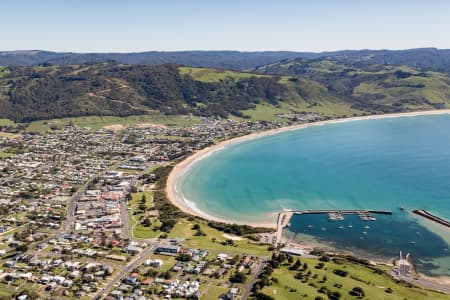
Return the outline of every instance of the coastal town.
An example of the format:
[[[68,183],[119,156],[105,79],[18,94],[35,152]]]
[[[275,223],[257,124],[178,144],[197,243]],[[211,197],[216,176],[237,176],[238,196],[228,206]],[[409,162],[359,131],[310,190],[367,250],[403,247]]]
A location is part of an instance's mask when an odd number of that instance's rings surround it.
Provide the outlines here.
[[[12,135],[5,134],[0,137],[0,150],[5,154],[0,161],[0,211],[2,219],[0,238],[0,294],[3,298],[32,299],[168,299],[173,298],[196,299],[264,299],[260,290],[266,288],[267,272],[278,265],[277,260],[294,263],[294,257],[316,260],[325,257],[324,253],[297,247],[282,239],[282,230],[288,223],[290,216],[279,221],[279,231],[268,228],[254,229],[208,222],[181,212],[177,220],[166,218],[177,209],[161,201],[167,177],[160,171],[202,149],[232,138],[280,128],[287,125],[300,125],[322,119],[318,114],[293,115],[284,116],[291,123],[243,121],[203,118],[199,124],[188,126],[177,126],[150,124],[138,124],[125,127],[107,126],[96,130],[71,124],[44,134],[24,133]],[[394,269],[396,275],[411,279],[412,273],[404,271],[405,260],[401,259],[400,269]]]
[[[150,295],[175,296],[185,298],[200,298],[205,286],[218,284],[223,278],[246,269],[256,273],[256,269],[262,267],[262,258],[245,254],[225,253],[209,253],[207,249],[190,248],[183,246],[183,238],[170,239],[158,224],[158,210],[153,208],[151,191],[157,179],[153,171],[158,168],[216,142],[237,136],[280,127],[281,123],[238,122],[230,120],[217,120],[204,118],[200,124],[190,127],[181,127],[146,124],[141,124],[118,131],[111,128],[104,128],[97,130],[70,125],[46,134],[24,134],[0,137],[0,148],[5,155],[0,161],[0,198],[2,218],[0,252],[2,263],[0,274],[0,287],[5,294],[16,295],[18,299],[49,298],[76,298],[150,299]],[[250,288],[242,284],[235,286],[231,281],[221,289],[224,299],[234,299]],[[146,229],[150,234],[139,236]]]

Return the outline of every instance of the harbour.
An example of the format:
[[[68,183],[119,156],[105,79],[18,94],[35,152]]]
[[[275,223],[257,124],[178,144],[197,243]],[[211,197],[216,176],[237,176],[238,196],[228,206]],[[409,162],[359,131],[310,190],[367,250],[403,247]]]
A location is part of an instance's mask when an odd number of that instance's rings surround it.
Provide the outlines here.
[[[344,220],[344,215],[358,215],[362,221],[374,221],[377,219],[371,215],[374,214],[391,215],[393,211],[385,210],[284,210],[278,214],[277,223],[276,239],[274,241],[274,246],[282,245],[283,235],[283,229],[288,226],[293,215],[297,215],[312,214],[310,215],[327,214],[328,216],[328,220],[333,221],[340,221]]]

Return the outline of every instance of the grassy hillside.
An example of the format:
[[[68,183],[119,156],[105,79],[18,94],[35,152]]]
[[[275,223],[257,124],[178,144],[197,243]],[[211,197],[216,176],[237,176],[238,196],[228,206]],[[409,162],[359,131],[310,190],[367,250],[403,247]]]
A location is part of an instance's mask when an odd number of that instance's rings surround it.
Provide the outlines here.
[[[407,66],[390,66],[386,65],[346,63],[332,60],[311,60],[293,59],[256,68],[253,73],[203,68],[184,67],[173,65],[126,65],[111,63],[80,65],[21,67],[0,67],[0,118],[13,120],[17,122],[29,122],[40,120],[92,116],[107,116],[126,117],[139,115],[146,116],[164,116],[168,117],[184,115],[230,117],[263,120],[282,120],[276,115],[293,112],[314,112],[333,117],[427,109],[437,109],[450,107],[450,77],[443,73],[419,71]]]
[[[179,70],[181,75],[189,75],[195,80],[203,82],[207,82],[211,83],[214,82],[219,82],[225,80],[231,79],[235,81],[245,78],[258,77],[270,77],[270,75],[264,75],[252,73],[239,72],[235,71],[227,70],[222,70],[207,68],[180,67]]]
[[[316,60],[308,61],[300,59],[294,59],[257,68],[253,71],[263,74],[281,75],[310,80],[322,85],[326,90],[321,91],[325,98],[334,97],[350,104],[350,108],[370,112],[393,112],[426,109],[435,109],[448,108],[450,103],[450,78],[446,74],[434,72],[424,72],[408,67],[371,64],[349,63],[345,64],[339,61],[327,60]]]
[[[299,299],[378,299],[390,299],[394,300],[413,299],[450,299],[450,296],[440,293],[409,286],[395,281],[384,273],[376,269],[372,269],[350,261],[337,261],[321,262],[315,259],[300,258],[302,266],[295,270],[290,270],[290,264],[286,264],[274,269],[270,280],[270,284],[264,287],[261,292],[276,299],[290,300]],[[356,288],[360,288],[365,296],[358,296],[351,291]],[[340,275],[336,274],[336,270],[343,271]]]

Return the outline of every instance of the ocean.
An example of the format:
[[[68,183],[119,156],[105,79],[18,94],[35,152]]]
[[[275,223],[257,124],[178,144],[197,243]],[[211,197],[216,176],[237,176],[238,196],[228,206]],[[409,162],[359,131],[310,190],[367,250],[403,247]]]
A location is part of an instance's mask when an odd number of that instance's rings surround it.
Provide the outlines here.
[[[191,205],[211,216],[242,223],[264,223],[275,222],[276,214],[283,209],[355,209],[390,210],[394,213],[389,216],[376,215],[377,221],[362,221],[356,216],[345,216],[345,221],[329,222],[326,215],[302,215],[294,216],[285,234],[300,243],[317,243],[330,248],[349,251],[363,256],[390,259],[396,257],[400,251],[410,254],[419,272],[434,276],[450,276],[450,228],[444,228],[411,213],[415,209],[425,209],[438,216],[450,220],[450,115],[426,115],[420,116],[365,120],[315,126],[266,136],[225,147],[198,161],[182,174],[177,182],[177,189]]]

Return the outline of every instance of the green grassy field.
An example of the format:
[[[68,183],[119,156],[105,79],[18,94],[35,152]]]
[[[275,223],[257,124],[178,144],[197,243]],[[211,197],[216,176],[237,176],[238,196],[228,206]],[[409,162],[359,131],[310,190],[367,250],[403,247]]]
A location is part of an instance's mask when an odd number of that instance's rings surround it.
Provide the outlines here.
[[[170,237],[177,238],[181,237],[186,239],[183,245],[187,247],[194,248],[204,249],[208,251],[213,255],[216,255],[220,253],[235,254],[245,254],[261,256],[265,256],[270,254],[267,245],[259,245],[251,243],[248,239],[242,238],[244,239],[234,241],[234,245],[223,245],[220,243],[227,240],[227,238],[223,236],[224,233],[211,228],[203,221],[196,220],[192,221],[188,221],[187,219],[180,219],[168,236]],[[194,224],[199,224],[201,229],[205,234],[205,236],[195,236],[196,231],[191,229]]]
[[[290,271],[287,266],[283,266],[279,269],[275,269],[272,275],[273,280],[271,285],[264,287],[262,291],[276,299],[290,300],[299,299],[318,299],[315,297],[322,297],[322,299],[328,299],[327,295],[319,292],[319,289],[328,290],[332,292],[337,292],[341,295],[341,299],[359,299],[349,294],[352,289],[356,287],[362,288],[365,294],[366,299],[390,299],[394,300],[413,299],[450,299],[450,296],[435,292],[425,290],[418,288],[411,288],[395,282],[391,278],[384,274],[378,274],[368,268],[352,262],[346,262],[341,265],[331,262],[325,262],[323,269],[316,269],[320,260],[300,258],[302,263],[307,263],[308,269],[301,272],[303,275],[303,279],[297,279],[293,276],[299,271]],[[332,272],[337,269],[348,271],[347,277],[342,277]],[[388,288],[392,289],[392,293],[386,292]],[[305,275],[310,272],[309,276]]]
[[[7,119],[0,119],[0,126],[13,126],[17,125],[11,120]]]
[[[220,70],[208,68],[181,67],[179,69],[180,74],[185,75],[191,75],[195,80],[205,82],[217,82],[222,80],[229,79],[237,80],[242,78],[261,77],[270,77],[263,75],[250,73],[230,71],[231,70]]]
[[[222,286],[219,286],[212,283],[209,283],[205,285],[201,285],[200,289],[201,293],[202,294],[201,299],[208,300],[217,300],[223,294],[227,293],[230,289]]]
[[[5,158],[11,157],[13,154],[5,152],[0,152],[0,159]]]
[[[82,127],[88,127],[93,130],[97,130],[106,126],[115,125],[121,125],[125,126],[127,125],[147,123],[165,125],[188,126],[199,122],[198,117],[188,116],[168,116],[161,113],[152,113],[150,114],[125,117],[103,116],[92,116],[71,118],[67,118],[35,121],[30,123],[26,128],[26,132],[31,132],[44,133],[49,132],[51,128],[60,129],[67,125],[72,124]]]
[[[0,299],[3,300],[3,299],[6,300],[12,299],[12,295],[14,294],[13,289],[13,287],[10,287],[4,284],[0,284]]]
[[[267,121],[272,121],[287,122],[289,119],[277,117],[277,115],[286,113],[299,112],[303,112],[318,113],[333,117],[340,117],[345,116],[349,117],[355,115],[361,115],[362,112],[351,108],[348,104],[329,102],[321,102],[316,105],[312,105],[307,103],[298,104],[300,103],[286,103],[278,107],[272,106],[268,104],[258,104],[255,109],[252,109],[241,111],[246,115],[250,116],[251,120],[258,121],[266,120]]]
[[[15,138],[20,137],[20,134],[16,134],[4,132],[0,132],[0,137],[7,138]]]
[[[133,193],[132,198],[129,202],[129,206],[131,209],[128,214],[129,216],[130,227],[132,231],[132,235],[136,238],[141,239],[145,239],[157,237],[161,233],[158,229],[161,225],[161,224],[156,217],[150,217],[152,222],[151,226],[147,227],[140,223],[142,218],[143,220],[146,216],[146,213],[139,208],[141,204],[142,197],[145,193],[146,203],[145,205],[149,210],[153,202],[153,195],[151,191],[145,191],[147,192]]]
[[[269,121],[278,121],[285,122],[289,120],[282,118],[281,118],[276,115],[279,114],[287,113],[291,112],[291,110],[287,108],[279,108],[266,104],[258,104],[255,109],[251,109],[242,111],[244,114],[250,116],[251,120],[258,121],[264,120]]]

